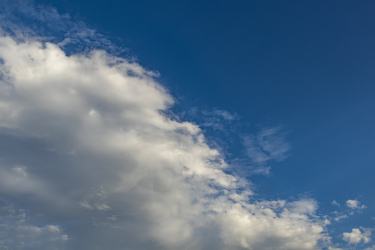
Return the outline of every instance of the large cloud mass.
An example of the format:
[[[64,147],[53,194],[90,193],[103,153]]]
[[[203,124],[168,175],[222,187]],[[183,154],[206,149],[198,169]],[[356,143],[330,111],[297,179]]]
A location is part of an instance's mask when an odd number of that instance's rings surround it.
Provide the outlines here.
[[[170,118],[165,113],[173,104],[173,99],[155,79],[155,73],[146,70],[138,64],[98,50],[67,56],[60,45],[43,41],[43,37],[31,36],[21,38],[3,33],[0,38],[1,78],[0,105],[0,193],[3,198],[0,209],[4,210],[0,222],[0,249],[7,249],[256,249],[320,249],[319,242],[329,241],[323,221],[316,215],[317,204],[314,200],[306,199],[288,202],[282,200],[272,201],[255,201],[247,182],[228,174],[227,165],[218,151],[208,146],[200,128],[194,124]]]

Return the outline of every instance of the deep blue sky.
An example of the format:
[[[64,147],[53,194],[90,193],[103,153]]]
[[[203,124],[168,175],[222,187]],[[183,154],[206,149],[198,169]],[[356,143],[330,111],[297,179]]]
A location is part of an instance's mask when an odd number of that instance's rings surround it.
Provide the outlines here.
[[[69,13],[72,17],[85,22],[99,31],[117,40],[117,44],[130,49],[129,55],[137,57],[142,66],[161,72],[161,82],[167,86],[182,107],[210,107],[237,113],[241,118],[241,123],[254,125],[242,128],[241,133],[255,133],[258,125],[266,124],[281,125],[288,131],[287,139],[291,145],[291,156],[285,162],[273,164],[270,177],[256,177],[254,181],[258,186],[258,192],[275,198],[283,198],[306,193],[319,201],[321,209],[326,214],[334,210],[330,204],[333,199],[342,204],[347,200],[358,198],[368,209],[343,223],[349,228],[362,226],[372,227],[375,223],[369,219],[375,216],[372,212],[375,206],[374,184],[375,168],[375,113],[375,1],[165,1],[119,1],[73,0],[47,1],[37,0],[36,3],[54,6],[61,13]]]

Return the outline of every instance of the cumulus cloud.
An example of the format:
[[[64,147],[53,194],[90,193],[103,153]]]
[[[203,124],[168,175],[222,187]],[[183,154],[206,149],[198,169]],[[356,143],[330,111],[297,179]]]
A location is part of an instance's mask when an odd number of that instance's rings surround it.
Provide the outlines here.
[[[8,220],[2,228],[1,243],[3,248],[12,249],[14,242],[20,243],[20,234],[29,242],[51,245],[34,245],[40,249],[63,249],[66,241],[74,249],[285,249],[319,249],[319,242],[328,242],[324,220],[317,215],[317,202],[311,199],[302,199],[291,202],[280,200],[275,201],[255,200],[248,183],[233,176],[226,171],[228,166],[223,157],[217,150],[208,146],[201,130],[197,125],[168,117],[164,114],[174,103],[173,97],[155,79],[156,73],[147,70],[135,62],[112,55],[100,49],[93,49],[86,53],[66,54],[61,43],[54,43],[34,34],[12,34],[3,30],[0,37],[1,78],[0,87],[0,194],[21,208],[27,209],[33,219],[25,225],[22,218]],[[289,146],[277,133],[280,129],[265,129],[249,140],[249,154],[255,162],[263,163],[271,159],[278,161],[286,159]],[[223,111],[216,114],[228,120],[233,118]],[[24,244],[15,249],[33,249]]]
[[[343,240],[348,242],[350,244],[358,244],[361,242],[366,243],[370,242],[371,238],[371,229],[362,228],[363,234],[359,228],[353,228],[351,233],[345,232],[347,233],[343,233]]]
[[[355,199],[356,200],[347,200],[346,203],[347,206],[352,209],[364,209],[367,207],[364,205],[360,205],[360,202]]]

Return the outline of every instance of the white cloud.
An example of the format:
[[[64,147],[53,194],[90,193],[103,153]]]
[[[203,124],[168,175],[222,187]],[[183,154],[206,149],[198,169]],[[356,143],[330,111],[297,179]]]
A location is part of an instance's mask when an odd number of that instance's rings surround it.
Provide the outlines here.
[[[361,206],[359,200],[358,202],[355,198],[355,200],[347,200],[346,203],[347,206],[352,209],[364,209],[367,207],[364,205]]]
[[[330,225],[331,223],[331,221],[327,219],[325,219],[324,222],[326,225]]]
[[[68,239],[67,235],[63,233],[60,227],[55,225],[46,225],[42,226],[33,225],[31,220],[26,215],[23,211],[15,209],[12,205],[6,203],[0,200],[0,249],[28,249],[32,250],[37,249],[57,249],[55,250],[65,249],[66,243]]]
[[[359,203],[357,200],[347,200],[346,202],[347,206],[353,209],[357,208]]]
[[[0,194],[27,207],[36,219],[40,217],[49,222],[41,226],[8,222],[5,227],[20,230],[15,234],[6,234],[8,241],[0,241],[6,249],[11,247],[9,240],[18,241],[19,234],[34,242],[69,241],[73,249],[269,249],[319,249],[318,242],[330,238],[325,234],[325,221],[316,214],[317,202],[311,199],[303,199],[292,202],[279,201],[255,201],[247,183],[225,172],[227,164],[217,150],[208,146],[200,128],[192,123],[177,121],[162,115],[175,101],[154,78],[156,74],[145,69],[135,62],[113,56],[101,50],[67,56],[61,47],[33,35],[18,39],[4,33],[0,38],[1,75],[0,110],[0,137],[4,151],[0,152]],[[290,146],[278,135],[279,129],[264,129],[254,138],[259,155],[249,146],[250,157],[256,162],[262,163],[271,159],[278,161],[285,159]],[[226,112],[218,112],[226,120],[232,119]],[[40,249],[49,249],[37,244]],[[60,227],[55,224],[64,221]]]
[[[345,232],[347,233],[343,233],[343,240],[348,242],[350,244],[358,244],[362,241],[363,243],[367,243],[370,242],[371,238],[371,229],[361,229],[365,232],[363,234],[360,229],[356,228],[353,228],[351,233]]]
[[[333,205],[340,207],[340,204],[338,203],[334,200],[330,203]]]
[[[356,200],[348,200],[347,199],[346,204],[350,209],[345,212],[347,213],[335,211],[332,213],[336,215],[337,216],[333,219],[337,222],[338,222],[349,217],[350,216],[354,215],[355,212],[361,212],[361,210],[366,208],[366,206],[364,205],[360,205],[360,202]],[[340,207],[340,203],[339,205],[335,200],[330,204]]]
[[[356,200],[348,200],[347,199],[346,204],[348,207],[350,209],[345,212],[341,212],[335,211],[332,213],[335,214],[334,220],[337,222],[338,222],[349,217],[350,216],[354,215],[355,212],[361,212],[361,210],[366,208],[366,206],[364,205],[360,205],[360,202],[355,199]],[[340,207],[340,206],[339,202],[338,204],[335,200],[330,204]]]
[[[348,217],[348,216],[344,214],[337,216],[333,219],[338,222],[339,221],[343,219],[349,218]]]
[[[328,247],[328,250],[344,250],[342,248],[330,247],[332,246]]]

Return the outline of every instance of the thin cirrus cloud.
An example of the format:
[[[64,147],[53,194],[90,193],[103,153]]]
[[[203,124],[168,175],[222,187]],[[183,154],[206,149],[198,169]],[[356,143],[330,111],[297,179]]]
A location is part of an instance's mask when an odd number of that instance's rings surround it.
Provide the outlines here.
[[[0,246],[4,249],[209,249],[315,249],[330,245],[325,219],[317,214],[318,204],[314,199],[284,200],[256,200],[248,182],[226,172],[228,165],[217,149],[208,146],[200,126],[170,118],[163,114],[174,104],[174,99],[156,79],[157,74],[147,70],[137,63],[98,49],[68,55],[64,49],[67,43],[86,38],[95,42],[96,34],[82,25],[70,25],[62,42],[55,42],[22,26],[12,23],[12,31],[5,29],[9,24],[2,19],[0,42],[1,73],[0,114],[0,193],[2,197],[0,205]],[[290,146],[279,134],[279,128],[263,129],[258,135],[245,139],[250,158],[256,163],[265,164],[270,160],[280,161],[285,159]],[[26,6],[33,15],[48,23],[48,19],[71,20],[60,17],[55,10],[41,8],[44,14]],[[235,118],[218,110],[217,114],[228,120]]]
[[[270,167],[269,165],[273,162],[280,162],[284,160],[289,156],[290,144],[286,141],[285,136],[286,134],[282,132],[282,127],[281,126],[277,127],[265,127],[260,130],[261,131],[254,135],[243,135],[243,142],[247,156],[250,160],[254,168],[253,173],[258,174],[264,174],[266,175],[270,173]]]

